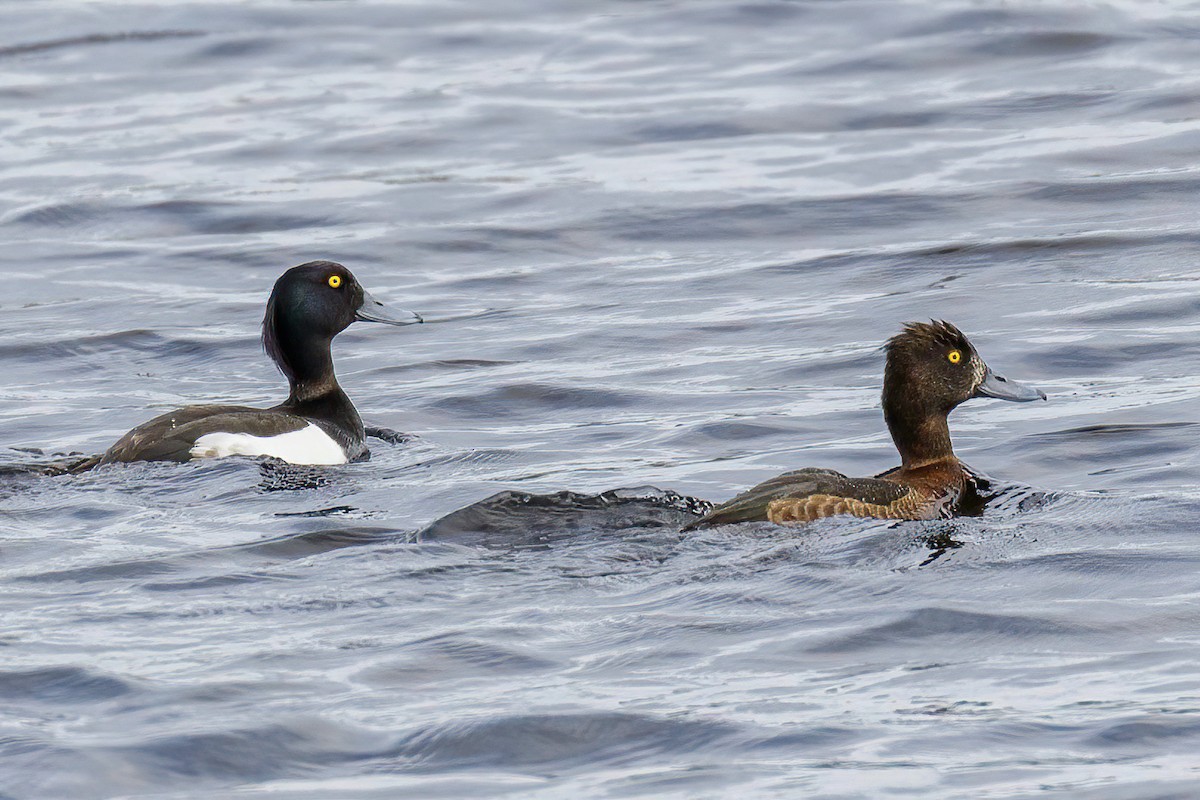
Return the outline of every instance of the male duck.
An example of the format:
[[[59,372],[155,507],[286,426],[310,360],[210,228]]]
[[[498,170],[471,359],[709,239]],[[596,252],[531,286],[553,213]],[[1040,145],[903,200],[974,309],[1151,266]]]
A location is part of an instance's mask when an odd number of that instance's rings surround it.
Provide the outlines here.
[[[885,345],[887,352],[882,399],[885,421],[902,460],[902,465],[872,478],[850,478],[833,470],[809,468],[786,473],[759,485],[718,506],[687,528],[753,521],[802,523],[837,514],[900,520],[930,519],[951,514],[969,479],[970,473],[953,452],[946,417],[956,406],[976,396],[1021,402],[1047,398],[1043,392],[993,373],[963,333],[949,322],[909,323]]]
[[[131,430],[103,454],[98,463],[142,461],[180,461],[236,455],[275,457],[294,464],[336,464],[368,458],[363,424],[357,411],[336,380],[330,351],[332,339],[356,320],[401,325],[422,322],[421,316],[409,312],[393,313],[365,291],[346,267],[330,261],[313,261],[289,269],[276,282],[267,304],[262,333],[263,347],[289,381],[290,392],[286,401],[269,409],[227,405],[194,405],[164,414]]]

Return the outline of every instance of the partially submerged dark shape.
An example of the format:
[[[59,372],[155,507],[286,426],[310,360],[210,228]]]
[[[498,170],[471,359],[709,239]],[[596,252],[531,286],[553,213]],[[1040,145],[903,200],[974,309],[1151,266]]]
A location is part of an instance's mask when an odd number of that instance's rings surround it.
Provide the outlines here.
[[[637,487],[611,490],[594,495],[566,491],[544,494],[510,491],[501,492],[442,517],[420,532],[419,539],[425,541],[434,540],[469,541],[480,544],[539,544],[587,533],[600,533],[640,528],[667,528],[675,530],[687,523],[697,520],[711,508],[711,503],[653,487]]]

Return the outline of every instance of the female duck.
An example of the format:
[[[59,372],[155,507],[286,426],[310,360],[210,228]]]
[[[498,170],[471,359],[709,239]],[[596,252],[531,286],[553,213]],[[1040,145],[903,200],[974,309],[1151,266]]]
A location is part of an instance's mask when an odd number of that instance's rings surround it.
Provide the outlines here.
[[[953,452],[946,417],[956,406],[976,396],[1023,402],[1047,398],[1043,392],[997,375],[985,364],[965,335],[949,322],[936,322],[910,323],[886,344],[887,354],[882,401],[886,424],[903,461],[900,466],[873,478],[851,478],[831,470],[812,468],[786,473],[750,489],[716,508],[688,528],[752,521],[798,524],[838,514],[889,519],[917,520],[949,515],[971,475]]]
[[[294,464],[340,464],[369,457],[362,420],[335,378],[330,348],[332,339],[355,321],[370,321],[402,326],[423,321],[410,311],[395,315],[367,293],[345,266],[327,261],[313,261],[291,268],[277,280],[267,304],[262,336],[264,349],[287,378],[291,389],[287,401],[268,409],[223,405],[192,405],[158,417],[128,432],[101,457],[99,463],[142,461],[180,461],[236,455],[275,457]]]

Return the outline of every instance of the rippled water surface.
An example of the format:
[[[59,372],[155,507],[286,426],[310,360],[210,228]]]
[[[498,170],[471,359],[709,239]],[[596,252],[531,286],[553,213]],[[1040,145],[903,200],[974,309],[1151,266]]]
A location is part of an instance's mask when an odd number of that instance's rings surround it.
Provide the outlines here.
[[[1200,270],[1200,11],[1170,2],[432,2],[118,3],[49,1],[0,7],[0,580],[0,796],[7,798],[784,797],[1191,798],[1200,784]],[[369,424],[416,434],[410,443],[372,442],[372,460],[339,468],[290,468],[248,460],[119,466],[58,478],[21,473],[55,454],[100,452],[132,425],[185,402],[276,403],[285,389],[256,341],[266,293],[283,268],[318,257],[344,261],[376,296],[428,316],[421,327],[354,326],[335,343],[340,378]],[[873,475],[897,461],[878,409],[882,342],[907,319],[952,319],[996,369],[1048,391],[1045,405],[972,401],[952,416],[957,452],[1000,490],[984,516],[920,524],[831,519],[798,530],[756,525],[679,533],[687,502],[650,487],[717,502],[782,470],[814,465]],[[503,490],[516,493],[437,520]]]

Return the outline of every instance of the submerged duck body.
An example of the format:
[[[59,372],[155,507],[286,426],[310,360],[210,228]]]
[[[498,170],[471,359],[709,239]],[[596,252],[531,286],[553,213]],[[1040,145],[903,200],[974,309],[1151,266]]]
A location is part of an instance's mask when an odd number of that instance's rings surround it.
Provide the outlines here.
[[[131,430],[103,454],[98,463],[145,461],[179,461],[235,455],[275,457],[296,464],[335,464],[367,458],[364,427],[355,407],[337,382],[332,363],[331,342],[335,336],[355,321],[370,321],[402,326],[423,320],[410,312],[393,313],[368,294],[346,267],[330,261],[315,261],[291,268],[278,279],[269,298],[263,324],[263,347],[288,380],[290,391],[286,401],[268,409],[229,405],[196,405],[163,414]]]
[[[887,357],[882,398],[885,420],[902,460],[900,466],[872,478],[851,478],[832,470],[810,468],[787,473],[760,484],[715,508],[690,528],[760,520],[795,525],[838,514],[885,519],[918,520],[951,515],[973,476],[953,452],[947,418],[956,406],[976,396],[1023,402],[1047,398],[1043,392],[997,375],[987,366],[965,335],[949,322],[910,323],[886,344]]]

